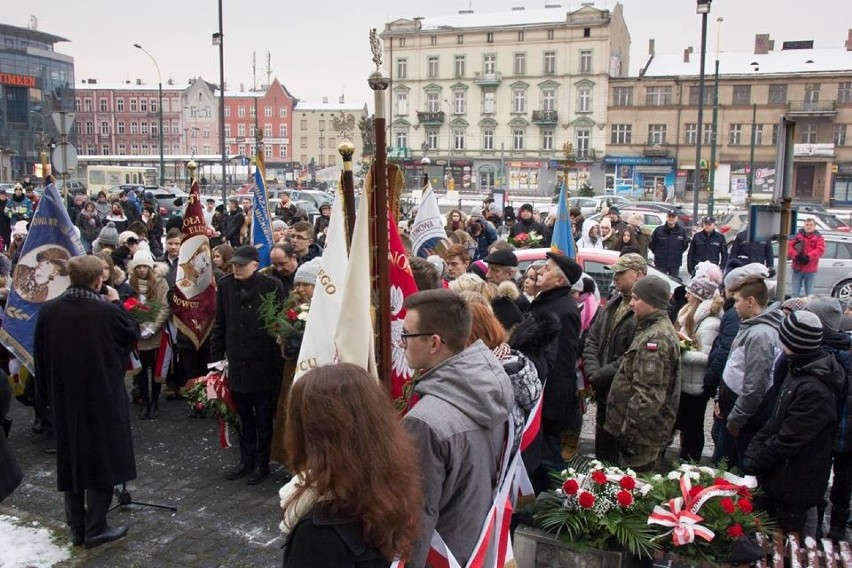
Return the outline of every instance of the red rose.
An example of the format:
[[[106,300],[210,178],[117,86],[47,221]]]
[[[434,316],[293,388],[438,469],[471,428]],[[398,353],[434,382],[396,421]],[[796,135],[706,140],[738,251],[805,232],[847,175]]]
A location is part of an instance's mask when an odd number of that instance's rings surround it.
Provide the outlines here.
[[[690,498],[694,498],[700,492],[705,489],[703,486],[697,485],[690,488],[689,495]]]
[[[579,489],[579,485],[575,479],[569,479],[563,483],[562,488],[563,492],[567,495],[576,495]]]
[[[579,497],[579,505],[584,508],[589,509],[593,507],[595,503],[595,497],[592,493],[584,492]]]
[[[745,535],[742,527],[738,522],[727,528],[727,535],[731,538],[739,538]]]
[[[291,309],[287,311],[287,316],[288,320],[293,321],[297,319],[298,315],[297,311],[293,309]]]
[[[197,402],[195,406],[195,409],[199,412],[203,411],[204,409],[204,404],[200,402]]]
[[[617,500],[619,505],[624,508],[629,507],[633,502],[633,497],[631,493],[625,490],[623,490],[618,492],[617,496]]]
[[[738,495],[743,498],[747,499],[751,499],[752,497],[750,490],[745,486],[740,486],[738,490]]]
[[[743,513],[750,514],[753,512],[753,507],[751,501],[747,499],[743,498],[738,500],[737,506]]]
[[[606,474],[602,471],[596,471],[591,474],[592,480],[599,485],[603,485],[607,483]]]
[[[731,483],[726,480],[725,479],[720,477],[717,477],[713,479],[712,485],[728,485]]]
[[[733,501],[731,498],[725,497],[720,500],[720,505],[723,511],[728,514],[733,514],[735,511],[735,506]]]
[[[626,490],[631,491],[636,488],[636,482],[634,478],[629,476],[625,476],[620,480],[619,484],[621,488]]]

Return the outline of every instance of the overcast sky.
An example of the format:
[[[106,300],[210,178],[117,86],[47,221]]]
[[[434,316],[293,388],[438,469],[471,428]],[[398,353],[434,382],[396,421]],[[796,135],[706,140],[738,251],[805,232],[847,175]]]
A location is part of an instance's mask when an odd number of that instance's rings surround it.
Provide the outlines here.
[[[386,22],[402,17],[447,15],[471,7],[476,11],[505,11],[514,6],[543,8],[545,0],[432,0],[422,3],[382,0],[346,1],[342,0],[224,1],[225,80],[229,89],[252,86],[252,51],[257,51],[257,83],[266,82],[266,54],[271,51],[271,70],[294,96],[306,101],[334,100],[345,92],[347,102],[363,103],[373,99],[365,80],[373,70],[367,34],[372,26],[382,30]],[[218,30],[218,0],[149,0],[131,4],[109,0],[31,0],[27,2],[4,0],[0,23],[26,27],[32,14],[38,18],[38,30],[68,38],[70,43],[58,44],[57,49],[75,57],[76,79],[97,78],[101,83],[137,79],[156,84],[156,73],[149,59],[131,45],[138,42],[157,58],[163,76],[182,83],[197,75],[218,84],[218,48],[211,45],[211,34]],[[848,0],[714,0],[709,21],[708,53],[715,53],[717,17],[723,17],[722,51],[752,50],[755,33],[769,33],[776,41],[814,39],[817,47],[843,47],[851,23]],[[634,74],[646,55],[649,38],[656,38],[657,53],[676,53],[693,44],[697,51],[700,41],[700,16],[695,14],[695,0],[623,0],[626,21],[632,37],[631,70]],[[579,9],[580,1],[561,2],[563,9]],[[616,2],[599,0],[596,6],[612,8]]]

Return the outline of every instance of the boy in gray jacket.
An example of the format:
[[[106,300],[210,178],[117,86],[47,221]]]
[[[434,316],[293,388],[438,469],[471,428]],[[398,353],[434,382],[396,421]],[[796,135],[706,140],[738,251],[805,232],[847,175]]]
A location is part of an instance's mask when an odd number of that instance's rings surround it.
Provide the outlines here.
[[[727,362],[724,369],[718,397],[718,410],[726,422],[726,428],[721,431],[718,443],[726,449],[731,448],[738,462],[734,464],[742,469],[742,459],[750,441],[767,420],[776,396],[773,379],[773,366],[781,348],[778,330],[784,315],[776,306],[768,306],[768,289],[762,277],[754,276],[743,280],[729,290],[735,301],[734,307],[741,319],[739,331],[733,342]]]

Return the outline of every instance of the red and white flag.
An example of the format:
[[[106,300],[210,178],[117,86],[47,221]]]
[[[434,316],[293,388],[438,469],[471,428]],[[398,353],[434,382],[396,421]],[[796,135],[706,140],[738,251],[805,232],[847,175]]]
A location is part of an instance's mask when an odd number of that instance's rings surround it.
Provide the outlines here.
[[[397,228],[397,223],[389,212],[388,217],[390,281],[391,355],[392,368],[391,387],[391,397],[394,401],[402,395],[405,384],[411,381],[413,372],[408,365],[404,350],[401,345],[401,338],[403,323],[406,313],[403,303],[408,296],[415,294],[418,290],[403,246]]]
[[[182,228],[182,237],[175,284],[173,291],[173,320],[177,329],[191,340],[197,351],[201,347],[211,332],[215,320],[216,284],[213,274],[212,256],[207,233],[208,229],[204,219],[197,180],[193,180],[188,198],[188,202]]]

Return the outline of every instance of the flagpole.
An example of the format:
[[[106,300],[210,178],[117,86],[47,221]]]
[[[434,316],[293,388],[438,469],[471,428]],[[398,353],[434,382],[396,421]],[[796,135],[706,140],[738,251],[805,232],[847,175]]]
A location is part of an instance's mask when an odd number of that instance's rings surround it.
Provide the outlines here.
[[[191,188],[192,184],[195,180],[195,173],[197,166],[196,162],[194,160],[190,160],[187,164],[186,167],[189,172],[190,176],[190,186]]]
[[[374,124],[375,136],[375,155],[373,166],[375,221],[373,226],[375,238],[374,272],[377,284],[378,308],[376,317],[378,336],[376,346],[380,381],[390,390],[392,373],[391,356],[390,301],[388,215],[386,122],[384,114],[384,92],[389,88],[389,80],[381,74],[382,56],[381,45],[375,28],[370,31],[370,40],[376,71],[369,76],[368,84],[374,92],[375,116]]]
[[[350,247],[355,225],[355,208],[353,167],[352,160],[355,148],[354,144],[348,140],[344,140],[339,146],[338,150],[342,157],[343,161],[343,188],[344,210],[346,217],[346,223],[347,233],[346,237],[347,251]]]

